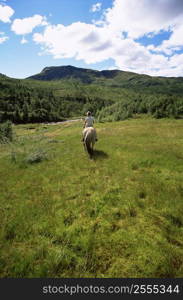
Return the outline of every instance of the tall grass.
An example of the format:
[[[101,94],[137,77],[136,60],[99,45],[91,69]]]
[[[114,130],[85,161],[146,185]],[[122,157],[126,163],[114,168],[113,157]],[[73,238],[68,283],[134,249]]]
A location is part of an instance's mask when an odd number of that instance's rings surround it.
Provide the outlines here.
[[[182,136],[183,122],[179,120],[158,120],[140,118],[117,122],[96,124],[99,140],[96,144],[96,149],[93,160],[88,159],[81,142],[82,123],[78,122],[62,125],[48,126],[46,130],[42,125],[36,125],[34,130],[26,129],[26,125],[16,127],[17,140],[13,147],[17,158],[12,161],[11,150],[8,145],[1,145],[0,164],[0,216],[1,220],[0,239],[0,277],[163,277],[182,277],[183,273],[183,163],[183,145]],[[34,153],[33,149],[42,149],[51,159],[41,159],[38,163],[28,163],[24,168],[20,161],[25,162],[26,155]]]

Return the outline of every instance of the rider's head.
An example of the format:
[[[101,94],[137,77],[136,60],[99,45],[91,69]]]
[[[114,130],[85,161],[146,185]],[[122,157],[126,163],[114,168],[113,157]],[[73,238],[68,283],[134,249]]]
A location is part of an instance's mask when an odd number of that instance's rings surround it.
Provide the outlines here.
[[[87,116],[90,116],[91,114],[91,112],[89,110],[87,113]]]

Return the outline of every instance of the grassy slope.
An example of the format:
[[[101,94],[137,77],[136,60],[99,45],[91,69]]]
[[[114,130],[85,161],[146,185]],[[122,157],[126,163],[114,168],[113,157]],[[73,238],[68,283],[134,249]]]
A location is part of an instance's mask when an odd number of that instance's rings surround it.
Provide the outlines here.
[[[36,125],[31,129],[31,125],[16,126],[16,143],[8,146],[1,146],[0,163],[0,216],[1,220],[0,267],[0,277],[182,277],[183,273],[183,169],[183,141],[182,137],[183,125],[182,120],[157,120],[142,118],[115,123],[96,124],[99,140],[96,145],[95,160],[89,160],[81,145],[81,122],[62,125],[50,126]],[[43,154],[45,150],[49,155],[48,159],[36,164],[27,164],[25,159],[36,151]]]

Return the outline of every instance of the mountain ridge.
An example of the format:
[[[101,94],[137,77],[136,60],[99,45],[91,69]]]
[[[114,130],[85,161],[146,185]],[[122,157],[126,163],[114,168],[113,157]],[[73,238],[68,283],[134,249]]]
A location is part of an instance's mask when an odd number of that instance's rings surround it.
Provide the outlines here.
[[[183,76],[176,77],[170,76],[171,77],[161,76],[153,76],[146,74],[141,74],[134,72],[125,71],[116,69],[108,70],[105,69],[100,71],[100,70],[76,67],[71,65],[65,65],[61,66],[48,66],[44,68],[43,68],[41,72],[30,76],[25,79],[45,80],[46,81],[63,79],[74,78],[83,79],[81,80],[87,81],[88,77],[90,76],[94,76],[98,78],[113,78],[118,75],[124,74],[132,76],[142,76],[150,79],[157,79],[155,78],[162,79],[183,79]],[[84,80],[84,74],[86,78]],[[91,77],[89,81],[92,79]],[[85,82],[88,83],[90,82]]]
[[[72,78],[79,79],[84,83],[90,83],[94,81],[94,79],[103,77],[104,78],[112,78],[114,77],[119,73],[124,71],[116,70],[102,70],[102,71],[91,69],[83,68],[79,68],[74,66],[68,65],[64,66],[52,66],[43,68],[43,70],[39,73],[28,77],[25,79],[31,79],[48,81],[53,80],[68,79]]]
[[[81,68],[76,67],[69,65],[64,66],[57,66],[45,67],[40,73],[30,76],[24,80],[32,80],[49,82],[53,82],[65,80],[69,81],[74,80],[78,81],[84,84],[96,84],[100,86],[103,86],[132,89],[134,90],[149,89],[149,87],[157,88],[162,91],[162,89],[171,90],[171,92],[176,93],[176,90],[181,88],[181,92],[183,92],[183,77],[170,77],[156,76],[152,76],[145,74],[140,74],[132,72],[123,71],[115,69],[113,70],[97,70]]]

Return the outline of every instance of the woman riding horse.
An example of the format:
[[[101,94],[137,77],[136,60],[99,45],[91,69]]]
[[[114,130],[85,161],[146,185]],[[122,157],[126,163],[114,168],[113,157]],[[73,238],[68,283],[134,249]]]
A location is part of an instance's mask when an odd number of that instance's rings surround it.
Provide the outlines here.
[[[87,112],[87,117],[85,119],[83,128],[93,127],[94,123],[94,117],[92,116],[90,111]],[[96,131],[95,129],[95,141],[98,141]],[[84,142],[84,130],[83,133],[83,137],[82,141]]]
[[[83,138],[82,140],[84,144],[84,146],[90,156],[91,158],[93,154],[93,149],[95,142],[96,141],[98,140],[97,137],[95,128],[93,128],[94,119],[91,115],[91,112],[88,111],[87,113],[87,117],[85,119],[83,134]]]

